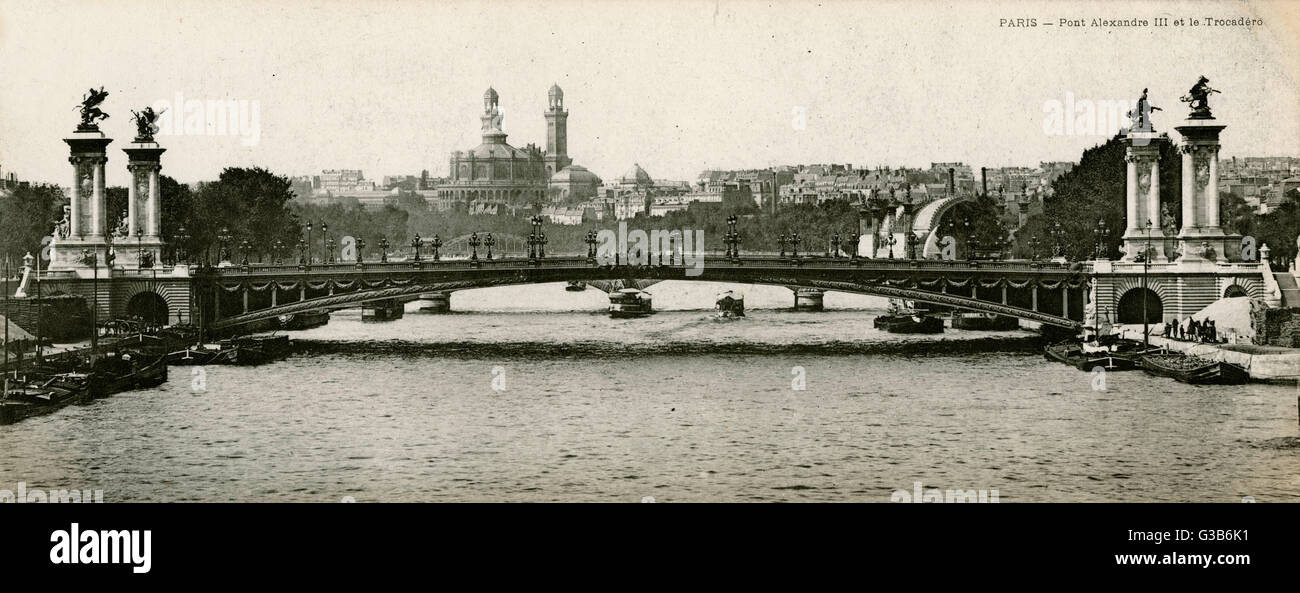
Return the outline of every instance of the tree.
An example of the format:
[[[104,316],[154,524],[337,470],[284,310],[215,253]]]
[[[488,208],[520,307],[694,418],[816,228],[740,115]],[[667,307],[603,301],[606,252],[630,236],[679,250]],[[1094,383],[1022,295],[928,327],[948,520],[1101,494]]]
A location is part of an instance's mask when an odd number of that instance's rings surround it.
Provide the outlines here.
[[[222,229],[228,229],[232,237],[229,247],[234,254],[243,240],[248,241],[254,254],[262,255],[270,253],[278,240],[287,247],[295,248],[300,240],[305,239],[299,217],[288,207],[294,196],[289,179],[260,168],[231,168],[223,169],[217,181],[205,184],[194,195],[193,206],[188,213],[184,224],[192,238],[191,243],[212,258],[219,243],[218,237]]]
[[[39,185],[21,184],[6,196],[0,195],[0,259],[8,257],[16,263],[27,253],[37,256],[41,250],[43,237],[51,236],[55,224],[62,216],[62,206],[66,199],[57,186],[43,184]]]

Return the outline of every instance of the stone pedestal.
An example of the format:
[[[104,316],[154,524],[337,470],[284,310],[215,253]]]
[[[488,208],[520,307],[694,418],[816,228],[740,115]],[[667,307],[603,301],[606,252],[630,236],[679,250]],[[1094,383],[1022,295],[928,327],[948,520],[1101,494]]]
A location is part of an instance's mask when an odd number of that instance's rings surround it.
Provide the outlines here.
[[[91,266],[82,259],[86,255],[96,253],[101,267],[109,245],[106,229],[104,174],[107,161],[106,147],[113,141],[93,126],[80,126],[76,132],[63,140],[69,145],[71,153],[69,160],[73,168],[73,181],[71,188],[69,221],[66,229],[55,233],[51,246],[50,270],[89,270]]]
[[[161,155],[166,149],[155,142],[138,139],[123,150],[128,155],[128,169],[132,177],[128,187],[127,237],[116,237],[118,262],[129,268],[140,268],[141,254],[149,254],[154,267],[161,265],[163,244],[161,233],[160,183]]]
[[[1219,134],[1225,127],[1212,118],[1192,118],[1176,128],[1183,138],[1181,149],[1182,161],[1182,225],[1177,237],[1180,260],[1206,260],[1222,262],[1239,258],[1240,237],[1227,235],[1221,227],[1219,215],[1218,172]]]
[[[1162,143],[1169,141],[1165,135],[1154,132],[1131,131],[1126,137],[1126,227],[1123,237],[1125,254],[1123,260],[1134,261],[1149,247],[1148,257],[1158,260],[1166,239],[1162,224],[1160,203],[1159,160]]]

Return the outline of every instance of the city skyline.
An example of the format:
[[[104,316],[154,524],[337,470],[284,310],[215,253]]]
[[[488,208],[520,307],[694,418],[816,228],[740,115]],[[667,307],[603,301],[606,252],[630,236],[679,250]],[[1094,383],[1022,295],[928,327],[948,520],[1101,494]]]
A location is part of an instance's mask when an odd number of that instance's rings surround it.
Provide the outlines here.
[[[1299,55],[1280,6],[1188,3],[1188,11],[1145,3],[1125,8],[1138,16],[1209,14],[1263,18],[1264,26],[1214,29],[1214,35],[1246,43],[1204,43],[1198,34],[1157,28],[1054,30],[1048,25],[1025,31],[1000,24],[1006,10],[979,4],[939,8],[885,5],[896,18],[880,19],[880,8],[834,2],[820,7],[679,3],[669,12],[635,4],[525,6],[508,3],[425,6],[383,2],[365,6],[296,2],[270,7],[237,2],[223,8],[190,3],[146,11],[134,5],[56,3],[36,9],[5,2],[0,34],[20,28],[27,34],[0,36],[0,65],[10,81],[0,95],[0,166],[32,181],[67,184],[63,139],[75,126],[75,104],[90,85],[108,89],[106,133],[117,140],[110,148],[109,185],[126,183],[125,157],[119,151],[132,137],[131,110],[182,95],[186,100],[247,102],[256,105],[256,142],[245,136],[163,135],[164,173],[186,182],[213,179],[226,166],[260,166],[290,177],[336,168],[362,169],[371,178],[428,171],[433,178],[446,176],[447,154],[478,144],[481,93],[490,86],[498,90],[511,145],[545,144],[546,89],[556,82],[567,92],[570,156],[607,180],[637,163],[658,179],[691,180],[704,169],[745,169],[811,163],[924,167],[931,162],[960,161],[978,167],[1032,166],[1045,161],[1076,161],[1083,150],[1109,139],[1102,123],[1091,133],[1046,133],[1047,104],[1132,100],[1149,87],[1158,130],[1170,132],[1187,110],[1177,99],[1203,73],[1217,89],[1215,115],[1235,122],[1224,134],[1225,155],[1300,155],[1300,91],[1288,61]],[[1044,21],[1057,15],[1115,16],[1096,4],[1025,4],[1020,11]],[[37,52],[28,44],[70,34],[74,41],[62,52]],[[1078,68],[1080,52],[1096,54],[1097,69]],[[313,27],[317,36],[289,35],[296,27]]]

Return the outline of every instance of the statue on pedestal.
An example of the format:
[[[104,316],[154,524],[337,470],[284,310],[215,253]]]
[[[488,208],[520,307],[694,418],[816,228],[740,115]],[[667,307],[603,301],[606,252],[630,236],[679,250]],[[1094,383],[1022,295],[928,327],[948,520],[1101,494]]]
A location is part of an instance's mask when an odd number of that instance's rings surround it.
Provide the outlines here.
[[[127,211],[123,211],[120,221],[112,235],[116,238],[125,238],[129,236],[129,228],[128,213]]]
[[[108,114],[102,111],[99,107],[107,97],[109,93],[101,87],[98,91],[92,88],[84,95],[80,107],[81,122],[78,127],[78,131],[98,131],[97,121],[109,118]]]
[[[161,112],[155,112],[152,107],[147,107],[140,112],[132,111],[134,121],[137,128],[137,135],[133,141],[138,143],[154,142],[154,135],[159,131],[159,127],[155,123]]]
[[[1213,119],[1208,103],[1208,95],[1221,92],[1212,88],[1208,84],[1208,80],[1205,76],[1201,76],[1198,81],[1189,91],[1187,95],[1183,96],[1180,100],[1189,104],[1191,111],[1190,118],[1195,119]]]
[[[63,214],[61,219],[55,222],[54,231],[54,235],[61,239],[66,239],[70,233],[70,225],[71,221],[70,206],[65,205],[63,208]]]
[[[1127,112],[1127,116],[1132,120],[1132,126],[1129,132],[1155,132],[1151,119],[1151,115],[1153,111],[1161,111],[1161,108],[1150,105],[1147,97],[1148,93],[1148,89],[1144,88],[1135,109]]]

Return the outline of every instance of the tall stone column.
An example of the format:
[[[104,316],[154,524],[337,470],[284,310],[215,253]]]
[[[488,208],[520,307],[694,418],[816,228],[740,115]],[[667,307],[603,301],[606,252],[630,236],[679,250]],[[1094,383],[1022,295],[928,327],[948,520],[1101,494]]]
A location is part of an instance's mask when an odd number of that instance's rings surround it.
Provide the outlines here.
[[[73,184],[71,188],[68,236],[55,241],[49,270],[73,270],[80,276],[90,277],[92,268],[82,261],[83,255],[96,254],[102,269],[108,245],[105,233],[105,166],[107,162],[106,146],[114,140],[107,137],[93,125],[78,126],[77,131],[64,139],[70,150],[69,162],[74,170]]]
[[[127,167],[132,181],[128,185],[128,233],[130,237],[136,237],[138,233],[138,227],[139,213],[137,208],[138,194],[137,183],[135,182],[137,178],[137,171],[140,166],[130,162]]]
[[[1149,248],[1157,253],[1164,242],[1164,231],[1161,225],[1161,214],[1159,204],[1159,162],[1162,145],[1167,139],[1166,135],[1148,131],[1130,131],[1125,140],[1127,145],[1125,157],[1127,173],[1126,190],[1126,223],[1123,237],[1125,254],[1123,261],[1134,261]]]
[[[149,268],[141,264],[140,257],[147,253],[153,267],[161,264],[163,245],[160,230],[161,225],[159,176],[161,167],[161,154],[166,151],[150,137],[138,137],[124,149],[129,159],[128,169],[131,174],[129,215],[132,222],[131,232],[133,240],[126,261],[135,268]]]
[[[1213,117],[1194,115],[1175,129],[1183,136],[1183,167],[1182,192],[1184,220],[1178,236],[1181,255],[1180,260],[1197,261],[1208,259],[1223,262],[1230,256],[1237,257],[1240,237],[1226,235],[1219,222],[1218,168],[1219,135],[1226,126],[1218,124]]]

